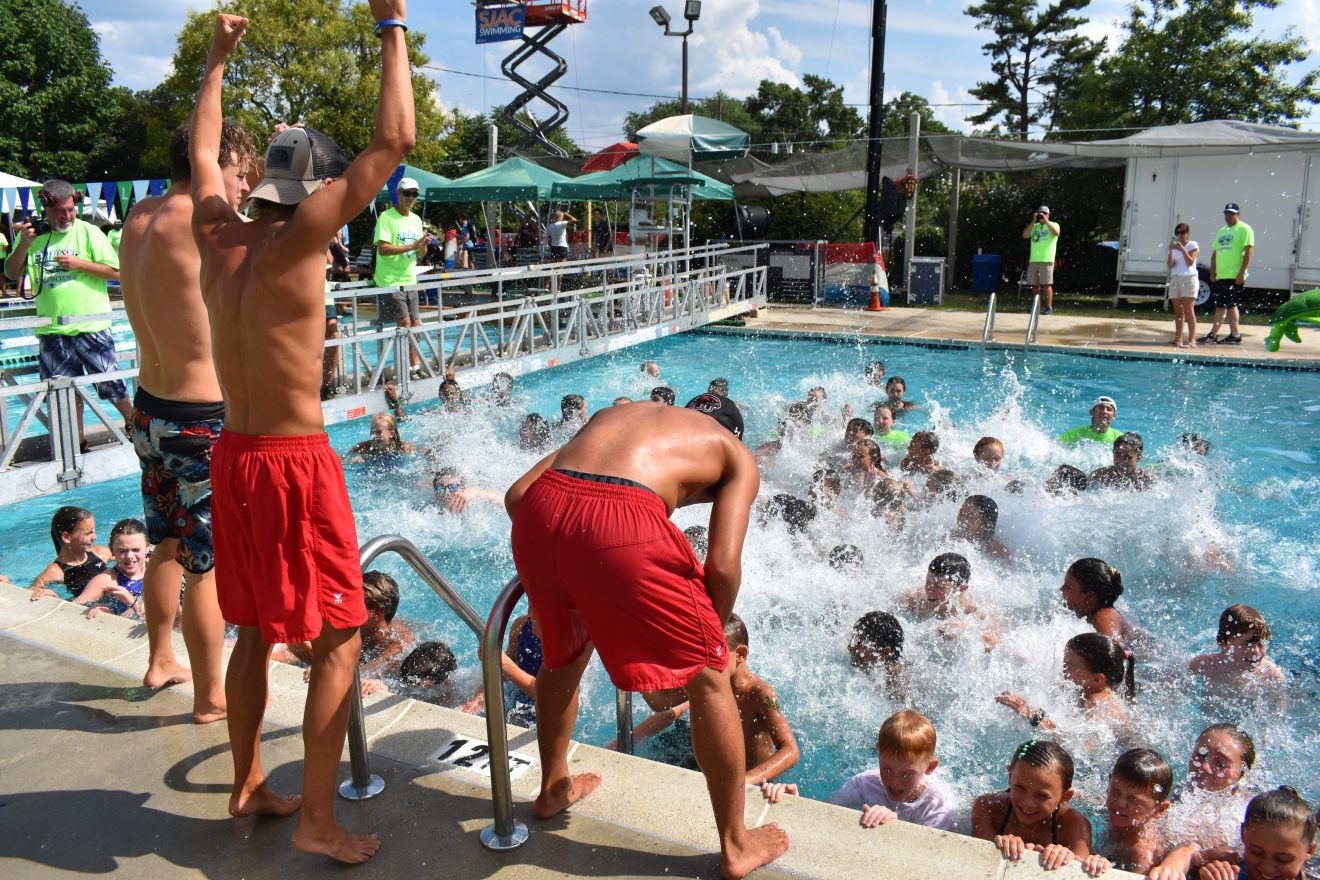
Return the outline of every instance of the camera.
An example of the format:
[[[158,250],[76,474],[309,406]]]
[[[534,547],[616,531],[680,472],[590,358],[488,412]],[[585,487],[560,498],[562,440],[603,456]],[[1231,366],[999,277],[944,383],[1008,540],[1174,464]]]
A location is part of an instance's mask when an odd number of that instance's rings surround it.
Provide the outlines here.
[[[1040,223],[1044,218],[1044,214],[1040,212],[1035,212],[1035,220]]]
[[[53,228],[48,220],[43,219],[34,223],[33,226],[36,235],[41,235],[49,233],[53,231]]]

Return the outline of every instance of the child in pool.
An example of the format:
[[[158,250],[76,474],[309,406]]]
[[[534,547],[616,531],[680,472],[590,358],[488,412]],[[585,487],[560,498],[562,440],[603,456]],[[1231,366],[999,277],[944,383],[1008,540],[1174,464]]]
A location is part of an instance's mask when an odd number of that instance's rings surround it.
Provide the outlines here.
[[[799,761],[799,749],[792,731],[781,710],[777,694],[771,686],[753,673],[748,665],[748,633],[745,623],[735,614],[731,614],[723,629],[732,669],[731,683],[743,730],[747,768],[745,782],[751,785],[760,785],[791,769]]]
[[[961,634],[968,619],[974,619],[990,624],[982,636],[988,650],[998,643],[1001,632],[999,622],[967,600],[965,594],[970,587],[971,567],[967,559],[958,553],[945,553],[937,556],[930,562],[923,589],[909,594],[904,601],[905,611],[916,620],[938,619],[945,622],[939,627],[939,633],[946,638],[954,638]]]
[[[918,431],[912,437],[909,443],[906,457],[902,461],[900,466],[904,471],[916,473],[930,474],[936,471],[944,469],[942,464],[934,459],[933,455],[939,449],[939,439],[933,431]]]
[[[1079,617],[1083,618],[1099,633],[1109,636],[1125,645],[1129,639],[1129,623],[1113,606],[1124,590],[1121,574],[1107,563],[1097,558],[1083,558],[1073,562],[1065,574],[1060,592],[1066,607]]]
[[[1091,877],[1099,876],[1112,868],[1143,874],[1158,862],[1165,849],[1164,839],[1158,819],[1171,807],[1169,797],[1172,787],[1172,769],[1164,758],[1150,749],[1139,748],[1126,751],[1116,762],[1110,776],[1105,804],[1108,828],[1105,844],[1101,848],[1103,854],[1094,853],[1083,860],[1082,868]]]
[[[955,527],[949,537],[967,540],[988,555],[1004,560],[1012,559],[1011,551],[995,536],[999,512],[997,503],[986,495],[973,495],[964,500],[957,515]]]
[[[1237,604],[1226,609],[1220,616],[1217,636],[1218,652],[1199,655],[1190,660],[1189,671],[1205,679],[1207,685],[1223,690],[1239,690],[1252,686],[1271,685],[1285,682],[1284,671],[1267,656],[1271,632],[1267,621],[1259,611],[1249,605]]]
[[[886,380],[885,387],[888,398],[886,403],[894,412],[896,416],[909,411],[921,408],[916,404],[905,400],[906,386],[905,380],[900,376],[893,376]]]
[[[142,617],[143,578],[150,551],[144,523],[132,518],[119,521],[111,530],[109,543],[116,563],[113,568],[94,577],[78,597],[73,600],[76,604],[92,605],[87,618],[92,619],[104,612],[122,616]]]
[[[1005,858],[1017,861],[1028,851],[1040,851],[1043,868],[1053,870],[1090,855],[1092,833],[1089,820],[1067,804],[1076,793],[1072,787],[1074,764],[1068,752],[1056,743],[1031,739],[1016,748],[1008,768],[1009,790],[981,795],[974,801],[972,815],[972,836],[994,842]]]
[[[1121,724],[1127,721],[1128,713],[1114,688],[1124,685],[1126,701],[1131,701],[1135,697],[1134,664],[1132,656],[1117,641],[1098,633],[1084,633],[1069,640],[1065,647],[1063,659],[1063,676],[1078,689],[1078,704],[1088,718],[1110,724]],[[1036,727],[1045,730],[1057,730],[1055,722],[1047,717],[1043,709],[1033,709],[1016,693],[1005,691],[995,698],[996,702],[1013,710]]]
[[[1044,485],[1047,492],[1054,495],[1064,497],[1073,496],[1086,491],[1089,486],[1089,480],[1085,472],[1072,465],[1064,464],[1058,466]]]
[[[1233,724],[1216,724],[1204,730],[1198,738],[1190,758],[1188,780],[1175,790],[1165,824],[1172,843],[1177,844],[1151,873],[1151,877],[1181,878],[1197,864],[1229,858],[1248,802],[1244,777],[1255,761],[1256,751],[1253,738]]]
[[[866,673],[878,672],[882,677],[885,690],[896,699],[901,699],[906,692],[906,668],[902,661],[904,634],[901,623],[891,614],[883,611],[871,611],[859,618],[854,625],[848,648],[852,667]]]
[[[1240,859],[1211,861],[1201,867],[1198,876],[1202,880],[1293,880],[1303,880],[1307,876],[1305,865],[1316,855],[1316,828],[1320,821],[1313,807],[1290,786],[1282,786],[1269,792],[1257,796],[1249,803],[1240,832],[1243,852]]]
[[[958,815],[951,791],[932,775],[939,765],[935,755],[937,737],[935,729],[929,720],[915,711],[904,710],[888,718],[881,727],[877,740],[878,768],[858,773],[827,799],[829,803],[861,811],[859,821],[861,827],[872,828],[898,820],[947,831],[953,830]],[[779,802],[783,795],[798,795],[798,787],[793,784],[767,784],[762,787],[763,795],[772,803]]]
[[[31,586],[29,598],[34,601],[47,596],[58,596],[50,585],[63,584],[70,600],[79,596],[92,579],[105,571],[112,554],[109,548],[96,544],[95,519],[89,511],[74,505],[58,508],[51,521],[50,532],[57,556],[37,577]]]
[[[973,458],[976,463],[993,472],[999,472],[1004,454],[1004,447],[1001,441],[993,437],[986,436],[979,439],[973,449]]]
[[[848,463],[844,465],[843,471],[847,478],[850,486],[863,490],[869,489],[879,479],[886,476],[885,468],[886,464],[884,455],[878,443],[870,438],[863,438],[853,445]]]

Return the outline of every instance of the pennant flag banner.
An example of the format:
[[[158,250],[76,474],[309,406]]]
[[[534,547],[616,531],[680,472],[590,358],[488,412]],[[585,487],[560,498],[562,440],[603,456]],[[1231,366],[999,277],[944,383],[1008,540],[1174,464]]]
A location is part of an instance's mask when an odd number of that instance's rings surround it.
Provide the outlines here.
[[[25,214],[27,213],[30,196],[30,188],[20,188],[18,191],[18,197]]]
[[[166,188],[166,181],[163,179],[151,179],[149,186],[149,195],[156,196],[162,194]]]
[[[6,189],[0,191],[0,214],[8,215],[10,210],[10,198],[9,194],[10,190]]]
[[[101,197],[102,183],[98,182],[90,182],[86,184],[90,205],[90,213],[94,216],[99,209],[99,202]]]
[[[147,197],[148,187],[148,181],[144,180],[136,180],[131,182],[132,191],[134,196],[134,201],[140,201]]]
[[[133,192],[133,181],[119,181],[116,185],[120,210],[121,214],[126,214],[130,203],[130,198]]]

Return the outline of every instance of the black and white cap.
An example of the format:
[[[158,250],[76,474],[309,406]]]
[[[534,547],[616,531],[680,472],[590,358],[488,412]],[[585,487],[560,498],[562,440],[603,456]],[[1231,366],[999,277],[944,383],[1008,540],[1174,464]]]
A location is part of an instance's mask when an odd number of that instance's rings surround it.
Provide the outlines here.
[[[743,437],[744,425],[743,419],[736,405],[726,397],[708,392],[696,396],[687,403],[685,408],[696,410],[709,415],[740,439]]]
[[[1225,204],[1224,213],[1240,214],[1240,210],[1238,204],[1233,202]]]

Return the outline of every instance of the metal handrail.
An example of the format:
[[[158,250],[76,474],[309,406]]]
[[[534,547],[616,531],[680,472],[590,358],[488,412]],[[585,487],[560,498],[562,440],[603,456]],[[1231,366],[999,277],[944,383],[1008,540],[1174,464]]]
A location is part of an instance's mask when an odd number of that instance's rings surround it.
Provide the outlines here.
[[[1040,294],[1034,294],[1033,300],[1025,337],[1024,345],[1029,345],[1035,343],[1037,339],[1038,322],[1040,315],[1040,308],[1041,298]]]
[[[491,786],[494,821],[480,832],[481,845],[495,851],[508,851],[516,849],[528,841],[529,835],[526,825],[514,819],[512,811],[512,795],[502,673],[502,655],[506,629],[514,609],[524,592],[519,578],[515,576],[506,585],[496,599],[481,636],[483,685],[486,695],[486,712],[491,764]]]
[[[996,312],[996,293],[992,291],[989,296],[985,321],[983,329],[982,342],[990,341],[994,339],[994,335]]]

